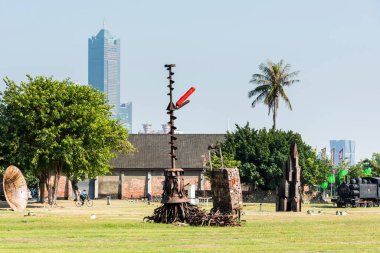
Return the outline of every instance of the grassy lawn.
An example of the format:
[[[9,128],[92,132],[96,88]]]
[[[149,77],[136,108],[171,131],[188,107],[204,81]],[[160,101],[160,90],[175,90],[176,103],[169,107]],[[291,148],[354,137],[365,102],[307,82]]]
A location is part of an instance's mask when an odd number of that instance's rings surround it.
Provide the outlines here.
[[[149,206],[144,203],[136,203],[118,200],[112,200],[111,205],[107,206],[105,200],[97,200],[92,207],[76,207],[72,201],[59,201],[59,207],[49,209],[39,204],[30,204],[25,213],[16,213],[9,210],[5,202],[0,202],[0,252],[166,252],[302,252],[380,252],[380,208],[374,208],[338,209],[348,212],[346,216],[338,216],[334,213],[338,210],[330,205],[303,205],[302,213],[276,213],[274,204],[264,204],[260,212],[258,204],[249,204],[244,207],[243,223],[242,227],[194,227],[143,223],[142,218],[147,215],[151,215],[158,204]],[[316,215],[307,215],[306,211],[314,208],[323,212]],[[91,219],[91,215],[96,215],[96,219]],[[30,212],[32,216],[23,216]]]

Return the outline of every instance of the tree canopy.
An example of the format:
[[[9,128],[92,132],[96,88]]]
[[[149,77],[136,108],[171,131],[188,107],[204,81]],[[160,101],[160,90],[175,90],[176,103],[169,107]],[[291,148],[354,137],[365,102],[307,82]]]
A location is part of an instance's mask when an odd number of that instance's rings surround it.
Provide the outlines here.
[[[373,153],[372,157],[371,159],[367,158],[361,160],[356,164],[348,168],[348,176],[351,178],[355,178],[369,176],[379,176],[380,174],[380,154],[378,153]]]
[[[36,77],[27,76],[27,81],[17,84],[8,78],[4,79],[6,86],[5,91],[1,93],[0,104],[0,159],[3,166],[13,164],[37,177],[56,192],[59,176],[64,173],[72,178],[90,178],[108,173],[110,169],[109,161],[120,152],[130,152],[133,148],[127,139],[128,133],[117,120],[113,119],[104,94],[86,85],[75,84],[68,79],[61,81],[55,80],[51,77],[40,76]],[[55,178],[55,182],[51,184],[50,179],[53,174]]]
[[[299,156],[299,164],[301,167],[302,184],[307,185],[314,185],[322,183],[327,176],[330,170],[329,164],[317,159],[316,154],[309,145],[305,144],[302,139],[300,134],[289,131],[258,129],[250,128],[248,124],[243,127],[236,125],[236,132],[227,132],[224,143],[221,143],[222,149],[226,154],[223,156],[231,160],[235,160],[239,162],[240,175],[242,182],[257,186],[263,189],[268,189],[273,190],[278,186],[279,182],[283,175],[283,167],[290,154],[290,147],[293,141],[297,144]]]
[[[220,152],[218,151],[211,154],[211,164],[209,160],[206,165],[206,169],[205,173],[206,177],[210,178],[211,176],[211,169],[216,168],[233,168],[240,167],[241,163],[242,162],[234,160],[233,155],[234,154],[223,152],[222,150],[222,157],[220,157]]]

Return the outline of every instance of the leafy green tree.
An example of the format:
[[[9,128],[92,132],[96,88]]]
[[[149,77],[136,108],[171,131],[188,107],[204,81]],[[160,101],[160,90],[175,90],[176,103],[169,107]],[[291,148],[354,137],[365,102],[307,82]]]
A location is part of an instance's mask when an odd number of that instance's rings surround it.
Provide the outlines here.
[[[376,176],[380,176],[380,153],[373,153],[372,155],[372,159],[370,160],[371,162],[372,174]]]
[[[250,82],[255,84],[258,86],[256,88],[248,92],[248,98],[255,97],[252,103],[253,108],[259,102],[263,102],[268,108],[268,116],[272,111],[273,117],[273,129],[276,129],[276,120],[279,103],[279,98],[282,98],[291,111],[292,109],[291,103],[284,90],[284,87],[289,86],[300,81],[296,79],[293,79],[300,71],[290,72],[290,64],[285,64],[283,60],[278,63],[274,63],[268,60],[266,64],[263,63],[258,66],[262,74],[254,74]]]
[[[360,161],[356,164],[348,168],[348,174],[349,178],[356,178],[368,176],[368,175],[365,174],[365,169],[370,168],[372,169],[372,176],[375,175],[376,175],[377,167],[375,166],[375,162],[367,158]]]
[[[303,178],[308,185],[319,185],[323,183],[323,182],[327,182],[328,176],[328,175],[332,173],[332,166],[330,160],[326,159],[321,159],[317,158],[315,151],[313,154],[309,154],[309,155],[305,162],[305,168],[302,168],[302,174]]]
[[[365,176],[363,171],[363,167],[361,163],[360,162],[355,165],[350,167],[349,169],[349,173],[348,174],[349,178],[356,178],[363,177]]]
[[[277,130],[269,130],[263,129],[257,130],[249,127],[249,124],[243,127],[236,125],[236,131],[231,133],[227,133],[224,141],[222,144],[222,150],[228,154],[232,154],[233,160],[240,161],[241,165],[239,167],[242,181],[261,188],[273,190],[277,187],[283,175],[283,171],[284,165],[290,154],[290,147],[293,142],[297,144],[299,156],[299,163],[302,169],[302,184],[318,184],[323,177],[327,178],[328,172],[328,168],[322,167],[322,163],[317,160],[315,152],[306,144],[302,140],[300,135],[291,131],[286,132]]]
[[[111,118],[110,106],[108,105],[104,94],[88,86],[75,84],[69,80],[58,81],[50,77],[35,77],[27,76],[27,80],[19,85],[7,78],[5,80],[6,88],[0,99],[0,151],[1,163],[5,166],[13,163],[25,172],[39,178],[42,201],[44,201],[44,184],[47,188],[49,203],[56,202],[59,178],[63,173],[73,178],[86,177],[90,178],[108,173],[110,169],[109,161],[120,152],[130,152],[133,148],[127,139],[128,133],[119,122]]]
[[[235,168],[240,166],[241,165],[240,161],[238,161],[234,160],[233,155],[228,153],[222,152],[223,156],[222,154],[223,163],[222,163],[219,150],[215,152],[211,154],[211,166],[209,161],[208,163],[207,161],[206,167],[205,176],[209,178],[210,178],[211,173],[211,169],[220,168]]]

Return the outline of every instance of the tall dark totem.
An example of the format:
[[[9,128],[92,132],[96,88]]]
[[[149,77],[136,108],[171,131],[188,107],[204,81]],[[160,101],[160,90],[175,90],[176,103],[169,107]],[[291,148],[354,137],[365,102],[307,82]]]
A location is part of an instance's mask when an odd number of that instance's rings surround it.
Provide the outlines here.
[[[301,169],[298,163],[299,158],[298,153],[297,145],[294,143],[291,145],[289,158],[285,164],[283,177],[278,188],[277,198],[276,203],[276,211],[288,211],[301,212],[301,180],[300,182],[301,176]]]

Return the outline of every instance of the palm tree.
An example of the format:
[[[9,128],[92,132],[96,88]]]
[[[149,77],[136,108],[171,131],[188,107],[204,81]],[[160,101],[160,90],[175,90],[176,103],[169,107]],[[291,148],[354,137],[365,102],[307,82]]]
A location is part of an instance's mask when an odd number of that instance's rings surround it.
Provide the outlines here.
[[[255,89],[248,92],[248,97],[250,98],[256,96],[252,103],[253,108],[258,102],[262,102],[267,105],[269,110],[268,115],[272,112],[273,114],[273,129],[276,130],[276,120],[279,101],[280,96],[291,111],[292,109],[291,103],[284,90],[284,86],[290,86],[294,83],[300,81],[296,79],[292,79],[300,72],[298,71],[290,72],[290,64],[285,64],[283,60],[276,64],[268,60],[266,64],[263,63],[258,66],[262,74],[253,74],[252,78],[249,82],[258,85]]]

